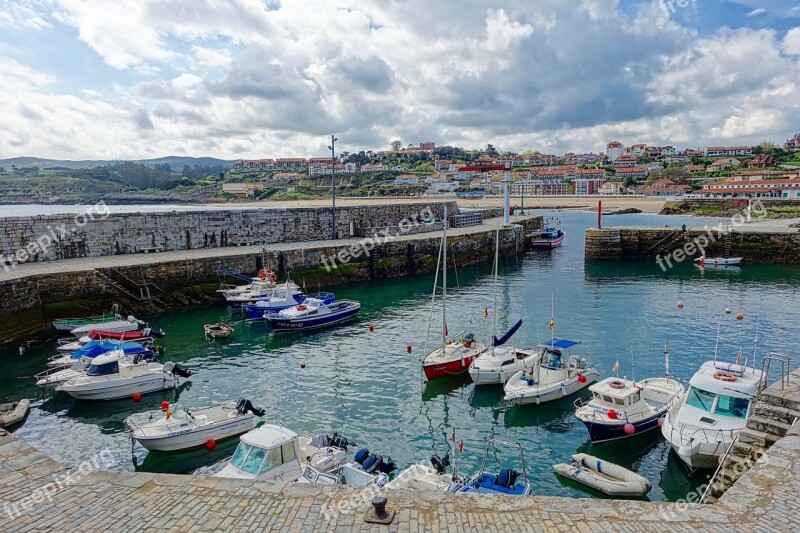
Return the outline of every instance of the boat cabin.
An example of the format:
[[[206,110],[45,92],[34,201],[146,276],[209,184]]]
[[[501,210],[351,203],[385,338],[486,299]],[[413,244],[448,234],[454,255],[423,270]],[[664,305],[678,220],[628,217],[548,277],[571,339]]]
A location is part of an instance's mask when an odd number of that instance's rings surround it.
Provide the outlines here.
[[[86,372],[86,376],[90,376],[92,377],[110,375],[119,373],[119,364],[124,352],[120,350],[115,350],[96,357],[92,360]]]
[[[642,387],[634,381],[615,378],[609,378],[593,385],[589,389],[592,393],[593,397],[588,406],[597,413],[611,419],[627,419],[650,412],[650,407],[642,399]],[[608,415],[613,411],[613,416]]]
[[[763,379],[762,371],[740,365],[708,361],[702,365],[700,370],[692,377],[684,405],[698,409],[706,414],[699,421],[712,425],[716,425],[716,418],[720,416],[744,421],[749,417],[752,406],[752,400],[758,393],[759,386]]]
[[[240,442],[228,464],[217,476],[249,479],[290,481],[299,478],[303,473],[300,462],[301,452],[297,433],[287,428],[270,424],[266,424],[241,436]]]

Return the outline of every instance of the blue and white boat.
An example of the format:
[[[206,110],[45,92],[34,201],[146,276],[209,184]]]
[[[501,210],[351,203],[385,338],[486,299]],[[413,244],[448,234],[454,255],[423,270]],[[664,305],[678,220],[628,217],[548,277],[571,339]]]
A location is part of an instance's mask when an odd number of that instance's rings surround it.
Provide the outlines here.
[[[306,298],[302,303],[274,314],[265,315],[265,318],[275,332],[314,329],[330,326],[342,322],[351,318],[359,312],[361,307],[361,303],[350,300],[339,300],[327,303],[318,298]]]
[[[507,442],[492,437],[487,444],[480,470],[472,477],[468,479],[456,479],[447,487],[447,491],[454,493],[474,492],[498,495],[527,496],[531,491],[531,486],[527,477],[522,446],[518,443]],[[486,470],[486,465],[490,451],[497,444],[518,449],[522,468],[521,473],[509,468],[503,468],[496,474]]]
[[[282,296],[278,296],[265,300],[258,301],[252,304],[246,304],[243,306],[247,311],[249,320],[262,320],[266,315],[280,312],[300,304],[307,298],[316,298],[322,300],[325,304],[329,304],[336,300],[334,293],[322,293],[307,296],[301,293],[294,294],[289,290]]]
[[[286,297],[288,291],[292,296],[302,294],[302,292],[296,283],[288,281],[284,284],[278,287],[270,278],[265,280],[254,281],[250,286],[249,290],[239,293],[230,295],[226,295],[226,300],[229,305],[236,308],[244,305],[266,300]]]
[[[47,366],[55,368],[63,368],[73,366],[73,364],[82,359],[90,359],[108,352],[117,350],[121,350],[127,355],[135,355],[141,353],[146,359],[152,359],[155,351],[151,349],[153,345],[144,345],[140,343],[132,341],[127,341],[120,343],[119,341],[105,340],[101,341],[93,340],[70,354],[60,354],[52,358],[47,362]]]

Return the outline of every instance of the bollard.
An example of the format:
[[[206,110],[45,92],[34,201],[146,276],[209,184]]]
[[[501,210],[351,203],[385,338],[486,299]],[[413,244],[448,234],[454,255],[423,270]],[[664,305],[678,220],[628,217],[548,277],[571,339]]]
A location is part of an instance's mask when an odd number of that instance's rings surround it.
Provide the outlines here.
[[[386,510],[387,497],[383,496],[373,496],[372,503],[373,509],[368,511],[365,516],[364,521],[368,523],[371,523],[387,525],[391,523],[395,516],[395,510]]]

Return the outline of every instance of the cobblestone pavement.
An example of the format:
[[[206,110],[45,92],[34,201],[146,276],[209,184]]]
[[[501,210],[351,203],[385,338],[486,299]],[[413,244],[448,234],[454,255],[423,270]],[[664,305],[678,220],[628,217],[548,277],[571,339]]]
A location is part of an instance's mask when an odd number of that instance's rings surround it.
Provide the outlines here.
[[[11,435],[0,436],[0,496],[4,506],[0,521],[0,532],[53,531],[243,531],[336,532],[363,531],[404,532],[520,531],[639,532],[720,531],[798,531],[800,524],[800,432],[794,430],[777,444],[715,505],[543,497],[501,497],[402,490],[389,492],[389,508],[398,512],[390,527],[366,524],[363,519],[369,507],[356,489],[162,474],[97,471],[74,474],[68,482],[61,479],[69,470]]]
[[[259,255],[262,251],[262,245],[234,246],[148,253],[69,259],[45,262],[24,263],[8,269],[0,268],[0,281],[14,280],[30,276],[91,270],[97,268],[115,268],[136,265],[144,265],[176,261],[247,255]],[[347,238],[334,241],[328,240],[276,243],[271,243],[266,247],[269,252],[288,250],[310,250],[335,246],[344,248],[361,242],[361,238]],[[447,231],[450,236],[466,235],[480,233],[496,229],[502,218],[488,218],[482,225],[463,228],[452,228]],[[410,241],[440,236],[440,232],[399,235],[394,241]],[[512,223],[534,217],[528,216],[515,216],[510,219]]]

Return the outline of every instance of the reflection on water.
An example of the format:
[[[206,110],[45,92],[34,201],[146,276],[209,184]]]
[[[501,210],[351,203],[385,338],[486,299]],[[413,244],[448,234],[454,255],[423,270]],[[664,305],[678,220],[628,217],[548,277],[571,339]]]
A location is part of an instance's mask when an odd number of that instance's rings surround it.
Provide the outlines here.
[[[562,482],[552,472],[552,464],[569,462],[576,451],[586,451],[641,473],[655,484],[649,499],[681,498],[702,483],[704,474],[690,476],[656,432],[608,446],[589,446],[585,427],[573,416],[575,396],[539,406],[506,405],[501,387],[474,388],[466,374],[423,385],[419,363],[426,349],[426,333],[440,331],[441,303],[438,299],[431,314],[430,299],[433,275],[336,287],[337,296],[362,301],[359,319],[342,327],[310,333],[271,334],[262,322],[244,323],[241,313],[216,304],[167,313],[149,320],[166,331],[164,360],[179,362],[196,372],[177,392],[145,396],[141,402],[77,403],[60,394],[43,402],[31,378],[55,350],[51,332],[34,340],[23,358],[14,345],[2,348],[0,374],[13,377],[0,383],[0,401],[26,396],[35,400],[27,423],[16,431],[19,436],[67,465],[76,465],[100,448],[111,450],[118,459],[117,469],[133,469],[130,443],[122,422],[129,415],[157,409],[164,398],[192,409],[243,398],[267,409],[266,422],[283,424],[302,434],[338,431],[368,449],[391,457],[402,467],[450,452],[462,473],[474,472],[480,465],[486,441],[491,434],[524,445],[528,477],[534,481],[534,494],[596,496],[582,487]],[[571,212],[559,214],[568,236],[562,249],[527,253],[524,258],[501,258],[496,329],[503,332],[521,317],[525,322],[511,342],[518,347],[531,347],[550,336],[551,297],[555,308],[555,335],[581,340],[583,353],[605,378],[619,359],[620,375],[641,378],[664,375],[663,343],[670,339],[671,376],[685,383],[702,362],[713,356],[718,324],[720,328],[720,358],[734,358],[742,345],[751,355],[757,322],[759,326],[759,354],[800,345],[800,332],[790,325],[800,322],[800,268],[788,266],[744,264],[740,272],[704,271],[686,263],[664,274],[653,261],[583,262],[583,231],[595,222],[592,213]],[[488,265],[458,269],[458,276],[449,276],[448,324],[451,332],[473,331],[480,340],[491,338],[495,314],[484,319],[483,310],[494,306],[494,282]],[[230,455],[235,439],[210,452],[202,448],[185,454],[149,454],[138,444],[134,449],[140,471],[189,472]],[[235,337],[228,343],[206,341],[202,326],[222,319],[236,326]],[[614,216],[613,225],[682,225],[686,218],[660,218],[649,215]],[[501,448],[491,453],[491,467],[504,463],[519,468],[515,451]],[[453,431],[465,447],[462,455],[453,444]],[[428,350],[439,340],[429,340]],[[745,320],[734,320],[740,311]]]

